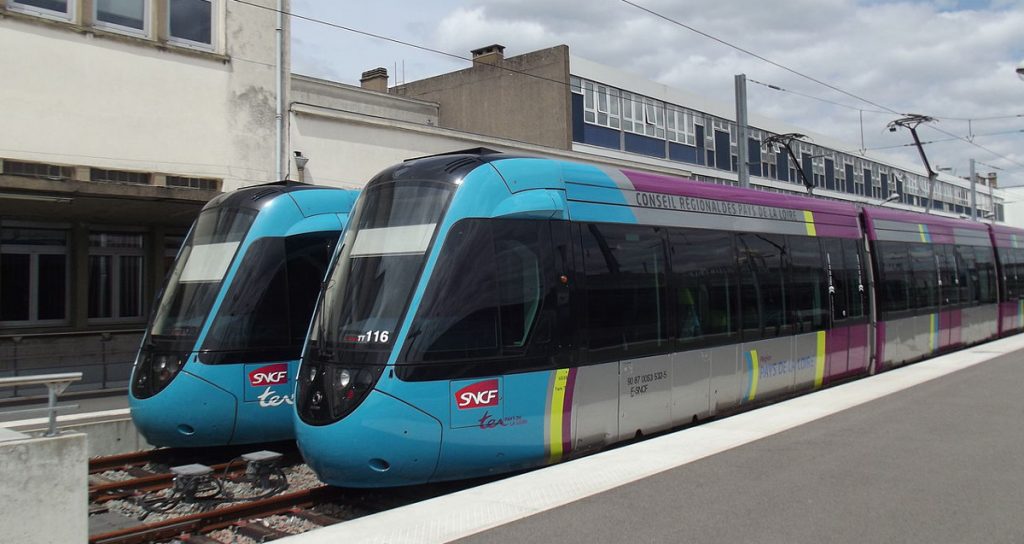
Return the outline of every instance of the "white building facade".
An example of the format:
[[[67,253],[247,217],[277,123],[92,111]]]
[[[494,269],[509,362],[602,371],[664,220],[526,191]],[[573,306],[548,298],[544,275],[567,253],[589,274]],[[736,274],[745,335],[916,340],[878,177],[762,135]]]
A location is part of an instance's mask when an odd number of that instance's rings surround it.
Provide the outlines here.
[[[287,24],[278,29],[277,1],[262,0],[240,3],[227,0],[0,0],[0,163],[0,375],[39,373],[72,367],[85,372],[82,388],[123,386],[155,292],[201,205],[221,191],[277,179],[278,74],[289,69],[278,64],[278,38],[287,44]]]

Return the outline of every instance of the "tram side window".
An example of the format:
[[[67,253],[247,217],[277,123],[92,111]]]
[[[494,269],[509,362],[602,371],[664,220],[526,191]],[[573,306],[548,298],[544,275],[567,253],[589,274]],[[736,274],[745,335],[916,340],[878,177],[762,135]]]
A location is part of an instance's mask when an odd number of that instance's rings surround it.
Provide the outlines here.
[[[554,288],[552,259],[547,222],[523,220],[487,220],[472,219],[459,222],[450,230],[413,323],[407,344],[406,360],[412,362],[460,361],[470,359],[501,356],[512,357],[523,354],[529,347],[549,343]]]
[[[1019,299],[1024,293],[1024,249],[1010,249],[1009,253],[1013,256],[1013,266],[1015,279],[1014,286],[1014,299]]]
[[[909,259],[906,244],[901,242],[879,241],[876,246],[879,268],[880,290],[881,298],[879,309],[884,314],[906,311],[910,308],[910,298]]]
[[[1004,248],[999,251],[1003,260],[1004,283],[1003,286],[1004,299],[1009,301],[1019,299],[1024,292],[1024,250],[1020,249]]]
[[[450,229],[435,265],[425,294],[409,334],[407,359],[411,361],[446,361],[477,357],[493,357],[498,355],[499,316],[497,283],[491,225],[489,221],[465,220],[457,223]]]
[[[961,278],[960,299],[963,304],[978,305],[977,291],[976,287],[979,283],[979,276],[978,269],[976,265],[976,257],[973,246],[955,246]]]
[[[995,262],[992,248],[987,246],[975,246],[976,265],[978,272],[978,281],[975,285],[975,297],[977,301],[984,304],[996,302]]]
[[[867,295],[865,261],[861,248],[862,241],[858,239],[843,239],[842,243],[844,256],[843,260],[846,280],[849,296],[849,308],[848,317],[852,319],[864,318],[867,314],[866,307],[866,299]]]
[[[602,224],[585,224],[581,230],[585,278],[586,326],[589,333],[589,349],[604,353],[592,358],[592,362],[621,355],[632,356],[669,351],[668,328],[666,266],[665,252],[660,229],[655,227]]]
[[[790,279],[787,285],[789,297],[789,307],[797,333],[818,330],[826,326],[828,314],[826,280],[821,248],[818,237],[789,236],[787,242],[790,265]]]
[[[955,255],[955,250],[953,246],[949,245],[935,245],[934,249],[939,269],[939,276],[942,283],[940,290],[940,306],[949,306],[959,304],[959,286],[960,280]]]
[[[737,254],[740,271],[741,316],[744,339],[769,338],[789,333],[785,292],[783,281],[783,257],[785,250],[785,240],[783,236],[745,233],[737,236]]]
[[[911,243],[909,247],[909,251],[911,271],[911,307],[917,309],[933,308],[936,304],[937,278],[937,271],[934,253],[931,245],[923,243]]]
[[[1019,263],[1017,250],[1009,248],[999,248],[997,250],[1002,270],[1002,278],[1001,291],[1003,300],[1008,301],[1019,299],[1018,284],[1018,271]]]
[[[737,329],[736,300],[737,296],[736,273],[736,259],[734,251],[733,235],[727,232],[692,229],[672,229],[669,233],[672,269],[672,299],[675,305],[677,327],[676,334],[681,344],[687,348],[725,343],[735,336]]]

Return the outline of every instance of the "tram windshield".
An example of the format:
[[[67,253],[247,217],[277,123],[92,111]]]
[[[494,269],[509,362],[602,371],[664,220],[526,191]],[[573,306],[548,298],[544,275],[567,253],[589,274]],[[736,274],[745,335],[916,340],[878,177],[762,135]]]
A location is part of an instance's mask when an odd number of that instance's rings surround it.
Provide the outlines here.
[[[317,351],[318,358],[340,362],[366,362],[379,363],[394,344],[397,329],[423,266],[428,248],[454,189],[452,185],[426,181],[394,183],[388,182],[371,186],[363,194],[354,211],[344,238],[344,247],[331,272],[324,290],[323,301],[314,319],[310,339],[312,348]]]
[[[184,344],[194,344],[238,248],[256,217],[256,210],[220,207],[202,211],[192,231],[180,252],[156,310],[149,333],[152,340],[171,341],[180,346]]]

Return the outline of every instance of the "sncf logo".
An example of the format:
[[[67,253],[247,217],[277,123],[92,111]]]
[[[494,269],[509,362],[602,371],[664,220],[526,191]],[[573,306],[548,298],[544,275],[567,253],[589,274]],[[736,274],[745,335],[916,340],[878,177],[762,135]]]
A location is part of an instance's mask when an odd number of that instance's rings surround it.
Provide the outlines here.
[[[483,407],[496,406],[499,400],[499,385],[497,379],[491,379],[471,384],[461,389],[454,394],[456,404],[459,409],[470,409]]]
[[[255,387],[283,384],[288,382],[288,366],[285,362],[262,367],[249,373],[249,380],[251,385]]]

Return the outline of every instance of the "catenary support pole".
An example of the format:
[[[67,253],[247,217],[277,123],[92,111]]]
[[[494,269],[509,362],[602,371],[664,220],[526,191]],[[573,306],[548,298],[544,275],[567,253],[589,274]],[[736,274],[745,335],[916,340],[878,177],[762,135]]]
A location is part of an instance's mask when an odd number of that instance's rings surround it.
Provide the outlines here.
[[[737,129],[738,181],[740,187],[750,187],[749,177],[748,140],[747,102],[746,91],[746,78],[745,74],[739,74],[735,76],[735,89]]]
[[[979,216],[977,208],[977,186],[976,165],[976,161],[972,158],[970,161],[969,173],[971,186],[971,219],[974,221],[978,221]]]

